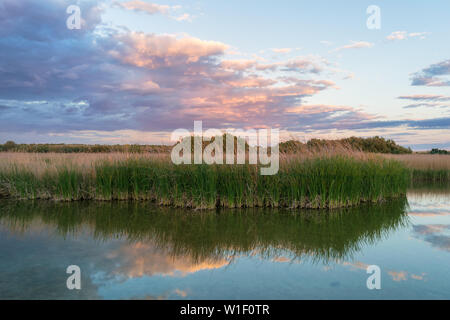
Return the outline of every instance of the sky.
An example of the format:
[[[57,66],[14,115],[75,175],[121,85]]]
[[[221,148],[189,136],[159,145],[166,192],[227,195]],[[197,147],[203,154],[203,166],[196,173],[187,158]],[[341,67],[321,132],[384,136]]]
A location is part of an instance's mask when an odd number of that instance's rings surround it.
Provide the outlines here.
[[[450,1],[351,1],[216,1],[74,0],[0,0],[0,142],[33,143],[168,144],[172,130],[183,128],[192,131],[194,122],[201,119],[204,128],[230,129],[279,128],[283,140],[294,138],[303,141],[313,138],[335,139],[351,136],[383,136],[415,150],[424,150],[434,147],[450,149],[450,39]],[[80,7],[80,28],[69,28],[74,12],[66,9],[72,5]],[[379,7],[379,29],[367,24],[374,14],[366,9],[372,5]]]

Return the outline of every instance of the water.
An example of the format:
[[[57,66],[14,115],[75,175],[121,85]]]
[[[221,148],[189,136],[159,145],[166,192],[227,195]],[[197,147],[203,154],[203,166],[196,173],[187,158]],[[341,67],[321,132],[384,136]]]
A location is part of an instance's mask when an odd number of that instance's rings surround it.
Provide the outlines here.
[[[380,205],[335,211],[331,213],[314,211],[264,210],[232,210],[213,212],[187,211],[156,207],[149,203],[106,202],[72,203],[0,201],[0,299],[388,299],[450,299],[450,191],[443,189],[421,189],[408,192],[407,198]],[[367,265],[378,265],[381,269],[381,290],[367,290]],[[81,270],[81,290],[68,290],[66,267],[77,264]]]

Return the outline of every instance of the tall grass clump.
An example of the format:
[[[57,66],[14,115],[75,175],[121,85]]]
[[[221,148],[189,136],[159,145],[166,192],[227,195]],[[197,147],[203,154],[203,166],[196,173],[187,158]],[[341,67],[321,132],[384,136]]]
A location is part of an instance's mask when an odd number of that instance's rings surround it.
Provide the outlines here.
[[[364,159],[348,156],[337,155],[308,158],[286,158],[281,161],[279,173],[269,176],[261,176],[259,165],[175,165],[163,158],[127,157],[94,160],[90,165],[85,161],[80,165],[63,161],[55,164],[50,161],[41,162],[38,167],[21,165],[0,166],[0,195],[24,199],[87,200],[150,200],[166,206],[195,208],[199,209],[222,207],[232,208],[249,207],[327,208],[354,206],[364,202],[378,202],[405,194],[410,178],[409,171],[398,161],[376,157]]]

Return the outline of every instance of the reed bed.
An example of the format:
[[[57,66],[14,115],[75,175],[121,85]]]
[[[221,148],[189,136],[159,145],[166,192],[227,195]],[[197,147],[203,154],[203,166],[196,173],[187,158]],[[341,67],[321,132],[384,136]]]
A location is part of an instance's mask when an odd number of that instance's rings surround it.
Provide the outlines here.
[[[242,207],[332,208],[352,206],[365,202],[377,202],[405,194],[408,185],[409,171],[396,160],[373,157],[360,158],[340,155],[322,155],[314,157],[282,157],[278,174],[271,176],[261,176],[258,165],[175,165],[170,162],[168,155],[98,154],[82,154],[75,157],[61,154],[32,155],[15,153],[2,155],[0,163],[0,195],[22,199],[49,199],[70,201],[79,200],[151,200],[161,205],[201,209],[221,207],[233,208]]]
[[[450,183],[450,155],[429,154],[425,154],[415,153],[417,154],[395,155],[382,155],[386,158],[393,159],[401,162],[410,169],[411,182],[415,184],[422,183],[431,183],[446,184]]]

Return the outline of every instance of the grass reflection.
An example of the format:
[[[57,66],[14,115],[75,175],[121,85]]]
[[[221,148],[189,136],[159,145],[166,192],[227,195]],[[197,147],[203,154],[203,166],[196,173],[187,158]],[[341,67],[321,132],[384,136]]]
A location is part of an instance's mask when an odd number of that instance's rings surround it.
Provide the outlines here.
[[[407,202],[405,197],[380,204],[367,204],[360,207],[337,209],[333,211],[272,209],[242,209],[207,211],[197,211],[159,207],[147,202],[79,202],[25,201],[0,201],[0,225],[14,233],[26,232],[35,226],[44,226],[48,231],[53,228],[60,237],[79,237],[87,232],[98,241],[108,241],[114,239],[121,239],[132,243],[145,242],[174,257],[189,256],[193,261],[200,262],[206,259],[227,259],[241,255],[258,254],[266,258],[277,257],[287,252],[292,259],[311,259],[315,262],[327,263],[335,260],[349,259],[365,245],[373,244],[384,238],[392,231],[408,224],[406,212]]]

